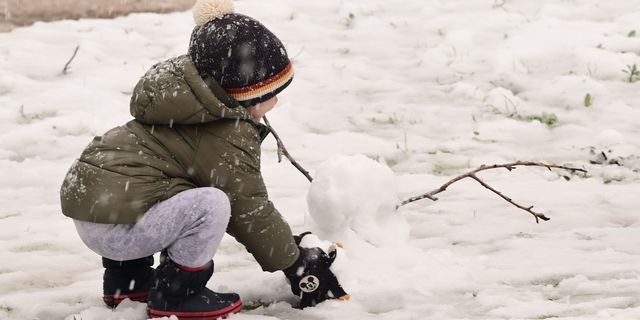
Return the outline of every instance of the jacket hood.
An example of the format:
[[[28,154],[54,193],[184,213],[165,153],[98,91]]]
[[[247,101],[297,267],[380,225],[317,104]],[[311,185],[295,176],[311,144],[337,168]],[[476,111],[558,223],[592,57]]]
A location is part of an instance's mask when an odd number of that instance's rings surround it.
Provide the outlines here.
[[[182,55],[156,64],[140,79],[134,89],[130,104],[130,113],[137,120],[146,124],[160,124],[164,125],[181,124],[197,124],[211,122],[222,118],[248,120],[252,119],[248,111],[242,107],[232,98],[211,78],[203,79],[198,72],[188,56]]]

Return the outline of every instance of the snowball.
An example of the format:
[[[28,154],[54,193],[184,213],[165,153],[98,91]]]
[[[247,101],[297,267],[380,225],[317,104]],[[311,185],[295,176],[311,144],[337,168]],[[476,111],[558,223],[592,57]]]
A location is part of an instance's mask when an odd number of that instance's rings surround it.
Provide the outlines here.
[[[195,23],[199,26],[204,24],[215,19],[220,18],[229,13],[233,13],[234,9],[233,0],[199,0],[194,4],[193,11],[193,15]]]
[[[379,246],[405,241],[408,237],[409,225],[395,209],[398,202],[395,185],[395,175],[388,167],[362,155],[355,156],[338,156],[331,158],[321,165],[311,186],[307,198],[310,214],[316,225],[316,232],[322,236],[337,241],[344,241],[351,238],[353,232],[360,239]]]

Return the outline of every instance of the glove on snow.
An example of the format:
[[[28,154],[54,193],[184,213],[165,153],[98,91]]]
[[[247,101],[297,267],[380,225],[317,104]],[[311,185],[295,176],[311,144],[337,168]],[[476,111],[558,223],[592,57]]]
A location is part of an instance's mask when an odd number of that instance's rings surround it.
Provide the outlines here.
[[[335,275],[329,268],[336,258],[337,251],[333,250],[328,254],[318,247],[312,248],[299,247],[300,255],[297,261],[290,267],[283,271],[290,282],[291,288],[293,293],[301,298],[300,308],[303,308],[315,305],[329,299],[336,299],[347,300],[349,297],[338,281]],[[310,232],[306,232],[298,236],[293,236],[298,246],[304,236],[310,234]]]

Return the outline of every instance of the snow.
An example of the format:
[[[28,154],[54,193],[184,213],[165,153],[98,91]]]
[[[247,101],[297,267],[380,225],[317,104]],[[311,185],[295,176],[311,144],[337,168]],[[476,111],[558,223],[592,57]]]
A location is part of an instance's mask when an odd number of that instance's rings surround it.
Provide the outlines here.
[[[247,0],[235,2],[237,11],[259,19],[283,40],[294,62],[295,80],[279,97],[280,103],[268,116],[291,153],[318,181],[311,184],[287,162],[277,163],[275,140],[268,138],[263,146],[262,169],[272,200],[297,233],[312,229],[319,237],[317,244],[345,243],[333,265],[352,301],[331,301],[302,311],[291,307],[296,303],[282,274],[264,273],[240,244],[226,236],[216,256],[216,273],[208,285],[215,290],[237,291],[252,309],[231,318],[245,319],[640,319],[640,219],[638,194],[640,187],[640,82],[628,82],[627,66],[640,63],[640,27],[640,2],[626,0],[512,1],[393,1]],[[128,302],[113,312],[101,304],[101,260],[78,239],[71,221],[60,214],[58,191],[68,167],[93,137],[129,120],[128,104],[134,83],[156,62],[185,53],[194,23],[190,11],[165,15],[137,14],[111,20],[88,20],[41,23],[0,35],[0,265],[0,319],[145,319],[144,304]],[[534,219],[468,179],[452,185],[436,202],[424,200],[390,211],[391,196],[401,200],[436,188],[446,181],[477,166],[518,160],[544,161],[587,168],[587,177],[539,168],[486,171],[480,178],[518,202],[548,215],[552,221],[535,224]],[[324,195],[315,186],[347,193],[353,197]],[[78,44],[79,51],[65,76],[61,71]],[[590,94],[594,103],[586,108],[583,97]],[[318,225],[322,211],[332,219]],[[314,203],[325,196],[328,204]]]
[[[402,216],[396,212],[395,207],[399,202],[396,189],[394,173],[386,166],[362,155],[346,156],[342,155],[330,158],[318,167],[315,178],[312,183],[307,198],[309,213],[316,225],[310,225],[311,230],[316,230],[321,238],[337,241],[346,241],[352,233],[361,242],[367,242],[377,246],[390,246],[403,245],[408,238],[409,226]]]

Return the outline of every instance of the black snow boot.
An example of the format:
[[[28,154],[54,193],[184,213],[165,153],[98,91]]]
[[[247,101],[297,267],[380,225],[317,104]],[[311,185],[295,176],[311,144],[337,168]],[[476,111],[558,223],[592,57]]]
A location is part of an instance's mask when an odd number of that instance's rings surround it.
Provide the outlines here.
[[[202,268],[190,268],[178,265],[170,259],[163,255],[155,273],[153,284],[150,290],[148,305],[148,313],[151,318],[167,317],[173,315],[182,320],[189,319],[210,320],[222,318],[226,318],[231,314],[241,311],[242,303],[239,296],[234,293],[217,293],[205,287],[213,272],[213,261]]]
[[[147,257],[134,260],[120,261],[111,260],[103,257],[102,262],[105,271],[103,277],[103,299],[106,305],[110,307],[115,307],[127,298],[133,301],[146,302],[148,298],[148,292],[151,285],[153,269],[151,267],[154,261],[152,256]]]

